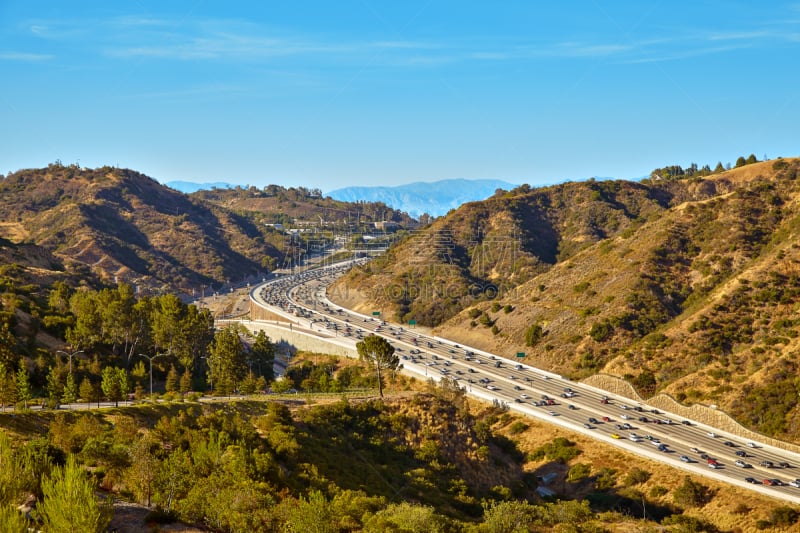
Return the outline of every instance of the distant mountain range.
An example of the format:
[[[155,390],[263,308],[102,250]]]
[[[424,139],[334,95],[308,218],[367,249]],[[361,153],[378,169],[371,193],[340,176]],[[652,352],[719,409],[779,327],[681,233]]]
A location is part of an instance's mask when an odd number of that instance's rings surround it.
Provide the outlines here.
[[[385,186],[363,187],[346,187],[325,193],[336,200],[352,202],[358,201],[381,202],[396,209],[403,211],[416,218],[425,213],[437,217],[468,202],[483,200],[493,195],[498,188],[509,190],[517,186],[501,180],[487,179],[472,180],[462,179],[450,179],[433,182],[418,182],[391,187]]]
[[[220,189],[229,189],[236,186],[225,182],[201,183],[182,181],[171,181],[164,184],[166,186],[174,190],[188,194],[201,190],[211,190],[215,188]]]

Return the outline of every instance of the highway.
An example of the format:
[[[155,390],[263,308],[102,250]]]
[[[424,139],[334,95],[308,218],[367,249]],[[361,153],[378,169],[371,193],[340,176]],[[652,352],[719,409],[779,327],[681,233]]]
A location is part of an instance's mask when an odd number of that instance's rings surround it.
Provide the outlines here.
[[[335,305],[326,298],[328,284],[354,265],[349,262],[324,267],[277,279],[255,287],[250,297],[305,328],[347,338],[354,344],[369,334],[381,335],[392,343],[401,359],[404,372],[422,379],[454,379],[471,396],[492,402],[501,402],[513,410],[574,431],[678,468],[757,491],[770,496],[800,504],[800,455],[764,444],[746,441],[717,429],[667,413],[533,367],[443,339],[422,334],[414,329],[386,322],[377,316],[366,316]]]

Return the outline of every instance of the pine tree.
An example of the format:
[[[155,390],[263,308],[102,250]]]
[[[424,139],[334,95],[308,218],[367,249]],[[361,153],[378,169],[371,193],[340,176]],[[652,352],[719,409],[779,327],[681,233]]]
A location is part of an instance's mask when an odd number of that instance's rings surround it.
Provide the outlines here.
[[[77,398],[77,388],[73,374],[69,373],[66,378],[66,382],[63,389],[63,394],[60,400],[65,404],[71,404],[76,402]]]
[[[50,367],[46,379],[47,407],[55,409],[59,408],[61,395],[63,388],[59,374],[55,367]]]
[[[86,401],[87,405],[87,409],[91,407],[91,402],[95,400],[97,396],[95,387],[89,379],[88,377],[84,377],[80,385],[79,390],[80,396],[82,400]]]
[[[8,405],[13,405],[16,401],[16,390],[14,377],[6,365],[6,364],[0,361],[0,405],[2,405],[2,411],[5,412],[5,407]]]
[[[177,370],[174,364],[172,364],[166,378],[165,388],[166,392],[176,392],[178,389],[178,384],[179,378]]]
[[[44,525],[44,530],[50,533],[95,532],[99,533],[104,531],[111,519],[112,509],[110,505],[100,505],[95,494],[95,488],[85,473],[76,463],[75,459],[71,456],[64,467],[56,467],[53,471],[51,476],[42,482],[43,499],[36,509],[41,515]]]
[[[191,371],[187,367],[180,379],[180,383],[179,385],[181,394],[186,394],[192,390],[192,378]]]
[[[25,367],[21,365],[16,375],[16,397],[17,402],[22,402],[26,411],[28,408],[28,403],[32,398],[32,393],[31,391],[28,373]]]

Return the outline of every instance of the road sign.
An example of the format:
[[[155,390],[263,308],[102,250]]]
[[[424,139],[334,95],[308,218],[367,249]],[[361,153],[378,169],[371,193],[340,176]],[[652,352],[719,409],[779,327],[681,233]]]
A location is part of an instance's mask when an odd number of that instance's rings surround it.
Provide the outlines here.
[[[526,354],[524,353],[526,352],[517,352],[516,357],[520,358],[524,358]]]
[[[408,325],[413,326],[415,326],[417,324],[416,320],[413,319],[408,321]]]
[[[381,312],[379,311],[373,311],[372,314],[374,316],[380,316]]]

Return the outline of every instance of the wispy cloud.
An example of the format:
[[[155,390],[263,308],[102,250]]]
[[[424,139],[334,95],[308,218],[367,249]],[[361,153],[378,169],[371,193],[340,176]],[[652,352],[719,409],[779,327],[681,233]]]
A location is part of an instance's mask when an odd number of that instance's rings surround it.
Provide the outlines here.
[[[50,54],[45,54],[21,52],[4,52],[0,51],[0,60],[30,62],[39,62],[51,60],[54,56]]]

